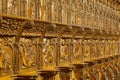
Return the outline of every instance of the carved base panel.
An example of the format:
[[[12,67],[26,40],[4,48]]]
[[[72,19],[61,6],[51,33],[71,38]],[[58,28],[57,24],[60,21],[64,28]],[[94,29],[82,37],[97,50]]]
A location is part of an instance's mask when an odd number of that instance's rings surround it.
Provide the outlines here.
[[[70,80],[70,75],[71,69],[68,67],[58,67],[58,71],[59,77],[60,80]]]
[[[83,63],[79,64],[73,64],[72,79],[79,80],[85,80],[85,77],[83,76],[84,72],[83,74],[83,70],[87,65],[87,63]]]

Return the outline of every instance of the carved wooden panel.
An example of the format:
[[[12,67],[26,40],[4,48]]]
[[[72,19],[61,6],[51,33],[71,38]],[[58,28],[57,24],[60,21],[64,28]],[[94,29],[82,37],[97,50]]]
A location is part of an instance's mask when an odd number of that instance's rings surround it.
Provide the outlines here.
[[[0,40],[0,75],[2,75],[2,73],[6,73],[7,74],[12,73],[12,70],[13,66],[12,68],[13,63],[12,65],[13,57],[13,52],[14,54],[13,49],[13,43],[14,39],[9,37],[1,37]]]
[[[56,65],[56,41],[57,40],[53,39],[44,38],[44,41],[42,45],[42,53],[40,53],[40,58],[41,64],[40,68],[41,66],[41,70],[54,70]]]
[[[32,67],[36,65],[36,50],[37,52],[36,47],[36,41],[37,43],[36,39],[32,38],[34,39],[30,38],[21,38],[20,40],[19,47],[20,61],[20,67],[21,69],[28,68]]]
[[[73,52],[72,56],[73,54],[72,59],[72,63],[77,63],[75,64],[83,62],[84,57],[83,54],[83,43],[82,45],[81,40],[74,40],[73,47]]]
[[[70,39],[61,39],[60,42],[60,50],[59,59],[58,57],[59,61],[58,65],[64,67],[71,65],[70,64],[70,51],[69,53],[70,49],[69,51],[70,46],[69,45]]]

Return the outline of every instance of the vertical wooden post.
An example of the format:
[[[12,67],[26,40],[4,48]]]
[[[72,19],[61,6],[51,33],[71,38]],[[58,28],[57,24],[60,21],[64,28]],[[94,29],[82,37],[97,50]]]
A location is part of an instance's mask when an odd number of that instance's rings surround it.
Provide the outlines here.
[[[37,45],[37,50],[36,54],[37,52],[36,56],[36,60],[37,70],[39,70],[41,65],[40,61],[41,62],[40,56],[42,49],[42,43],[38,42],[37,41],[36,47]]]
[[[58,38],[56,44],[56,53],[57,51],[56,56],[56,66],[58,66],[59,61],[60,63],[59,57],[60,59],[60,38]]]

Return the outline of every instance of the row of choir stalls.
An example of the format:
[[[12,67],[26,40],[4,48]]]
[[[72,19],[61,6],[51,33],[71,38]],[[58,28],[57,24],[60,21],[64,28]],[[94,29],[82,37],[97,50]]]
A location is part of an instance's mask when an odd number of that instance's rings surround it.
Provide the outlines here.
[[[42,48],[41,52],[42,51],[40,55],[40,62],[43,62],[41,63],[40,64],[40,70],[38,70],[38,72],[43,78],[44,79],[50,79],[54,80],[61,79],[61,80],[65,78],[66,74],[66,72],[64,72],[64,68],[66,69],[69,65],[70,67],[70,55],[69,53],[70,49],[70,45],[69,43],[71,39],[60,39],[60,41],[59,43],[57,38],[44,38],[43,43],[41,45],[41,50]],[[55,76],[57,73],[57,77]]]
[[[79,55],[80,55],[82,51],[82,55],[80,59],[79,57],[78,61],[80,61],[81,58],[82,60],[84,62],[80,62],[78,64],[76,60],[73,65],[74,66],[72,72],[72,77],[73,79],[82,80],[88,80],[86,79],[93,80],[105,80],[109,79],[118,80],[119,75],[116,75],[119,73],[119,69],[120,67],[119,67],[117,62],[115,61],[119,59],[120,58],[113,57],[118,54],[119,54],[119,47],[118,49],[119,44],[119,40],[113,39],[106,40],[104,39],[97,39],[91,40],[92,39],[87,39],[82,42],[83,49],[82,47],[81,49],[83,50],[79,51]],[[77,49],[79,49],[78,46]],[[78,58],[74,59],[75,60]],[[78,43],[79,45],[79,42]]]
[[[120,69],[119,62],[119,34],[117,33],[111,33],[113,32],[103,30],[86,28],[82,28],[78,26],[72,26],[61,24],[57,24],[46,22],[37,23],[39,22],[34,20],[34,24],[36,24],[36,26],[31,24],[31,21],[27,23],[25,23],[27,22],[22,20],[23,24],[25,24],[21,26],[24,27],[24,32],[22,29],[23,34],[18,33],[19,35],[16,35],[16,39],[15,37],[11,37],[8,34],[9,38],[1,38],[1,41],[2,47],[4,46],[1,51],[6,53],[6,63],[2,62],[3,61],[5,61],[1,58],[1,71],[7,71],[8,73],[7,69],[9,66],[8,70],[12,70],[11,71],[10,75],[12,72],[18,76],[12,76],[15,77],[27,77],[31,78],[31,75],[35,80],[36,76],[35,77],[36,73],[40,75],[43,79],[43,80],[47,79],[56,80],[60,79],[61,80],[67,80],[72,79],[83,80],[85,79],[96,80],[100,77],[104,78],[104,80],[107,79],[116,78],[116,76],[115,75],[119,73],[119,67]],[[13,54],[12,58],[8,57],[8,54]],[[35,34],[41,31],[41,35],[41,36]],[[8,46],[12,45],[13,49],[12,50]],[[18,30],[22,28],[20,28],[13,28]],[[8,19],[5,17],[3,17],[4,20]],[[34,36],[30,35],[34,32]],[[3,50],[5,49],[4,48],[7,49],[7,48],[11,50]],[[41,25],[43,29],[41,30]],[[29,31],[29,35],[27,34]],[[7,52],[5,51],[9,51],[8,53]],[[10,61],[10,63],[8,62],[7,61]],[[38,26],[38,28],[35,27]],[[21,37],[19,37],[20,34]],[[16,42],[19,41],[19,43]],[[25,74],[27,75],[22,75]]]
[[[1,37],[0,40],[0,55],[0,69],[1,75],[8,73],[12,75],[15,80],[22,79],[30,79],[35,80],[40,75],[42,80],[68,80],[72,79],[81,80],[99,80],[97,79],[103,80],[107,80],[111,79],[114,80],[118,80],[120,76],[120,56],[119,31],[119,27],[120,19],[118,14],[118,10],[116,8],[119,3],[115,2],[115,7],[109,6],[110,2],[104,3],[100,0],[99,1],[95,0],[1,0],[1,5],[0,9],[2,14],[0,16],[0,30],[1,36],[9,36],[7,37]]]
[[[115,74],[112,72],[110,72],[107,67],[113,68],[114,69],[114,65],[115,63],[118,69],[119,65],[119,60],[114,62],[115,61],[112,62],[111,58],[110,59],[110,64],[109,61],[109,57],[113,57],[113,56],[118,55],[119,55],[119,34],[115,33],[117,34],[112,33],[109,31],[94,29],[95,30],[88,28],[82,28],[78,26],[70,26],[62,24],[52,24],[48,22],[40,23],[37,21],[34,22],[35,26],[31,25],[31,20],[29,25],[24,20],[23,24],[25,24],[21,27],[25,27],[23,33],[25,33],[20,37],[16,36],[20,39],[18,44],[14,42],[17,42],[17,38],[14,38],[16,39],[11,41],[13,42],[14,40],[13,50],[14,52],[13,57],[12,68],[13,73],[18,75],[17,77],[27,77],[22,74],[24,74],[28,75],[27,78],[31,74],[37,75],[36,74],[36,72],[43,77],[43,80],[46,79],[53,79],[57,80],[58,79],[63,80],[68,80],[73,78],[76,79],[94,79],[94,80],[98,79],[98,75],[93,73],[94,69],[96,72],[96,70],[100,73],[101,73],[102,77],[108,78],[109,77],[105,75]],[[31,37],[26,37],[29,36],[33,36],[27,34],[28,32],[35,35],[36,27],[37,26],[38,26],[37,31],[41,31],[41,36],[42,37],[37,36]],[[103,72],[99,72],[103,70],[106,71],[108,70],[108,72],[104,73]],[[119,70],[115,71],[117,72],[116,74],[118,74]],[[115,75],[111,77],[115,79]],[[14,28],[17,29],[22,29],[20,28]],[[43,29],[41,30],[41,25]],[[6,16],[5,18],[2,19],[6,19]],[[56,35],[52,35],[55,34],[56,32]],[[12,77],[16,77],[17,76],[14,76]],[[25,35],[26,32],[27,35]],[[105,64],[109,64],[109,65],[107,65]],[[28,71],[26,72],[23,71]]]
[[[11,16],[13,15],[15,17],[17,16],[24,17],[32,19],[34,19],[46,21],[58,22],[60,23],[74,25],[78,25],[82,27],[86,27],[98,29],[104,29],[117,31],[119,27],[119,20],[118,15],[119,17],[119,12],[116,7],[119,5],[116,3],[113,4],[116,6],[109,6],[109,4],[110,4],[114,5],[108,1],[105,3],[101,1],[91,0],[1,0],[0,4],[1,3],[2,4],[0,8],[2,14],[5,14]]]
[[[43,78],[43,80],[45,79],[49,79],[56,80],[56,78],[62,80],[64,79],[65,80],[75,79],[80,80],[88,79],[92,80],[96,80],[100,78],[101,78],[101,80],[104,78],[104,80],[108,78],[109,78],[110,80],[109,75],[112,75],[112,78],[116,78],[116,76],[114,75],[118,74],[119,70],[117,69],[120,67],[116,66],[118,67],[114,69],[113,65],[117,63],[116,62],[112,63],[112,60],[111,58],[109,59],[109,57],[110,57],[120,54],[119,53],[118,49],[119,43],[118,39],[109,39],[107,40],[103,38],[101,39],[97,38],[91,40],[91,38],[85,38],[85,40],[84,40],[81,38],[77,38],[72,40],[71,38],[61,38],[61,39],[57,41],[57,37],[55,40],[48,40],[48,44],[49,43],[53,41],[54,43],[57,42],[59,41],[59,45],[57,44],[55,50],[51,53],[55,53],[56,58],[55,60],[52,56],[52,54],[49,54],[50,57],[49,57],[46,59],[43,58],[42,60],[47,61],[48,59],[48,63],[45,65],[47,66],[40,64],[45,68],[40,70],[40,74]],[[49,59],[50,58],[50,62],[52,57],[54,63],[56,62],[55,66],[54,64],[54,70],[52,67],[53,67],[53,63],[50,64]],[[105,69],[103,73],[102,71],[101,69],[104,69],[105,67]],[[110,69],[107,73],[107,69],[107,68]],[[105,61],[107,61],[107,57],[108,58],[108,62]],[[115,70],[113,73],[112,70]],[[47,41],[46,37],[45,40],[46,41]],[[110,63],[109,60],[111,60]],[[54,46],[55,48],[55,43]],[[110,65],[105,65],[108,64]],[[80,69],[83,68],[82,70]],[[106,70],[106,73],[104,73],[105,72]],[[46,77],[49,76],[51,77]],[[46,56],[48,56],[47,54]],[[101,73],[101,77],[100,75]],[[44,49],[43,50],[44,52]],[[51,68],[50,66],[51,65]],[[49,75],[50,74],[52,75]],[[105,75],[106,74],[108,75]],[[45,76],[46,75],[48,76]]]

